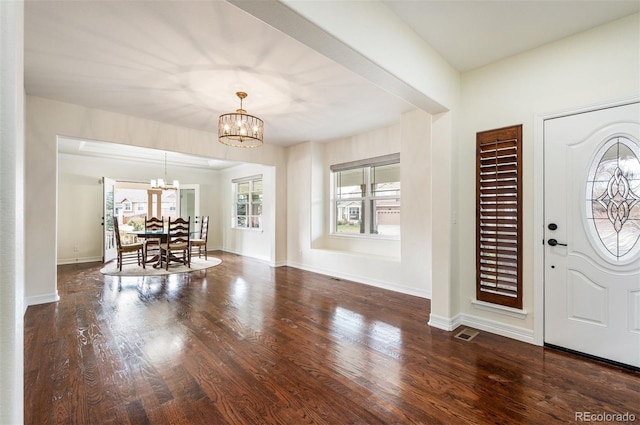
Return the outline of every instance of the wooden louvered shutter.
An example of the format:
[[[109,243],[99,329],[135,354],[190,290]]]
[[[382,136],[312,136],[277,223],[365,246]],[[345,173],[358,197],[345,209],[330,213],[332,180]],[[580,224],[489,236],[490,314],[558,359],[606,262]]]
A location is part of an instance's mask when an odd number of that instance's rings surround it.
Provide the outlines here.
[[[522,125],[477,133],[477,194],[476,218],[477,228],[476,238],[477,248],[477,256],[476,273],[477,277],[476,292],[477,300],[522,309],[522,144]]]

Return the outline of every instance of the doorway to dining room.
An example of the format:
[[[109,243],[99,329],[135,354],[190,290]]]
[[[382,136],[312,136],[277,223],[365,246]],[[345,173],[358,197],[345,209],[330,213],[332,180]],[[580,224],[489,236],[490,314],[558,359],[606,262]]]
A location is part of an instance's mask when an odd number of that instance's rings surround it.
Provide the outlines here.
[[[190,217],[193,224],[199,214],[199,184],[183,184],[179,189],[171,190],[163,190],[153,189],[146,183],[131,181],[120,181],[104,177],[104,230],[103,259],[105,263],[115,258],[114,233],[112,218],[116,217],[118,221],[121,239],[125,243],[133,242],[131,232],[144,229],[146,217],[157,217],[167,219],[180,217],[185,218]]]

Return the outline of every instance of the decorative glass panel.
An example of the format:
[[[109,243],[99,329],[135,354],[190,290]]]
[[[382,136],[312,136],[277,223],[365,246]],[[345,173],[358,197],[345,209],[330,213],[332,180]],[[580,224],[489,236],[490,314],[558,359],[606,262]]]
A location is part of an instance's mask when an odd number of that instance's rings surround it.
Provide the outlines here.
[[[640,251],[640,148],[636,142],[625,136],[617,136],[608,140],[596,154],[591,166],[586,187],[586,215],[591,235],[597,247],[601,247],[600,251],[606,258],[625,262],[635,257]]]

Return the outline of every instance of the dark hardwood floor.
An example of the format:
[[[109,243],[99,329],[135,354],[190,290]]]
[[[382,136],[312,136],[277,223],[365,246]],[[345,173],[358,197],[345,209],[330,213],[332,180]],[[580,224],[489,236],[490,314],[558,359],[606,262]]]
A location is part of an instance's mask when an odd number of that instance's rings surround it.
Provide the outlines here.
[[[483,332],[470,341],[459,340],[456,335],[427,326],[431,303],[427,300],[286,267],[273,269],[261,262],[216,251],[223,264],[206,271],[152,278],[107,277],[100,274],[98,264],[62,266],[58,270],[60,302],[29,307],[25,319],[25,424],[37,424],[527,424],[573,423],[590,415],[631,414],[640,423],[640,374],[558,351],[538,347]]]

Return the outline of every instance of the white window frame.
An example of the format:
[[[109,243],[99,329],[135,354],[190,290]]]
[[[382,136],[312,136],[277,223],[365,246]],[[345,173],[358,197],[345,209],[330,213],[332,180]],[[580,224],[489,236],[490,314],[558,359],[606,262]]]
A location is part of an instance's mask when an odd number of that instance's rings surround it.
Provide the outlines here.
[[[373,201],[401,198],[401,192],[396,196],[376,196],[372,194],[371,179],[371,170],[375,167],[400,163],[400,154],[396,153],[383,156],[339,164],[330,165],[331,185],[331,193],[330,232],[331,236],[386,239],[400,240],[400,234],[396,235],[383,235],[372,233],[373,223],[373,214],[372,207]],[[355,233],[337,232],[337,209],[339,201],[350,201],[360,203],[361,207],[360,215],[361,221],[364,216],[364,233]],[[337,196],[337,173],[344,171],[356,170],[357,169],[364,169],[364,184],[366,188],[364,196],[339,199]]]
[[[259,231],[263,230],[262,217],[262,210],[264,203],[264,183],[262,174],[240,178],[232,180],[232,202],[231,227],[237,229]],[[249,188],[246,211],[247,214],[243,215],[238,215],[238,186],[244,183],[249,183]],[[261,181],[262,188],[259,192],[262,196],[259,203],[253,201],[253,194],[258,192],[253,188],[256,181]],[[241,225],[237,222],[239,217],[246,217],[245,225]],[[258,204],[260,205],[260,213],[256,213],[255,209]],[[258,226],[252,226],[252,222],[257,218]]]

